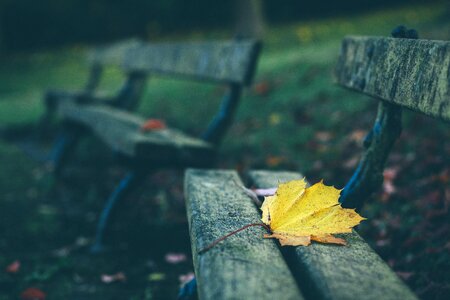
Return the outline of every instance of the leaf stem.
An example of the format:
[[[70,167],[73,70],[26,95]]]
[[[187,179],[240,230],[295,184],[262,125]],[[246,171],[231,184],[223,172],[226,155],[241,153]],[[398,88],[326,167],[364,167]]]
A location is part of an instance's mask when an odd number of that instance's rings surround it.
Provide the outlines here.
[[[270,234],[271,232],[270,227],[263,223],[251,223],[253,224],[248,224],[221,237],[216,240],[198,252],[199,255],[204,253],[206,252],[215,246],[222,241],[233,235],[238,233],[248,228],[258,226],[262,227],[268,231]]]

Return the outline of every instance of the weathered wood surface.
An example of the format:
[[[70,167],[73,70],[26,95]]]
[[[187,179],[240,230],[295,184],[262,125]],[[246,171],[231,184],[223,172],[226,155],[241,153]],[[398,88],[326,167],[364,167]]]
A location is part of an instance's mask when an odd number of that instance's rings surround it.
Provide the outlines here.
[[[336,69],[336,75],[338,83],[344,86],[423,113],[435,117],[450,121],[450,42],[444,41],[438,41],[373,37],[360,37],[350,36],[343,40],[340,56]]]
[[[342,235],[348,242],[348,246],[339,246],[314,243],[307,247],[284,248],[291,259],[290,264],[305,296],[311,299],[332,299],[336,300],[361,299],[403,299],[416,299],[416,297],[385,263],[355,231],[354,233]],[[303,178],[300,174],[296,173],[260,171],[249,172],[249,176],[254,185],[260,188],[267,188],[276,186],[280,182]]]
[[[131,49],[137,47],[143,43],[136,39],[131,39],[129,40],[121,41],[114,44],[96,48],[91,51],[88,55],[88,62],[93,65],[98,65],[102,66],[107,65],[118,66],[122,66],[123,62],[124,62],[126,53]]]
[[[136,76],[136,74],[128,74],[127,78],[117,95],[113,95],[97,90],[99,84],[103,73],[103,66],[110,65],[119,67],[123,64],[125,54],[130,48],[138,46],[141,42],[135,39],[131,39],[111,45],[101,47],[91,50],[88,54],[87,60],[90,65],[90,73],[84,88],[81,90],[73,91],[52,89],[47,91],[44,100],[48,110],[47,112],[48,116],[44,116],[44,118],[50,118],[50,114],[52,114],[60,101],[64,101],[68,99],[72,99],[80,103],[105,102],[110,102],[112,105],[115,100],[123,102],[136,100],[143,88],[145,81],[136,77],[145,77],[143,76]]]
[[[209,144],[201,140],[190,137],[174,129],[166,129],[143,132],[139,129],[145,123],[144,119],[130,113],[104,105],[86,105],[74,103],[73,101],[67,100],[60,103],[58,110],[59,113],[64,119],[81,124],[90,129],[116,152],[138,160],[143,160],[159,164],[172,165],[182,165],[186,163],[197,165],[198,164],[208,163],[213,156],[213,149]]]
[[[123,67],[128,70],[195,77],[214,81],[250,84],[255,68],[260,46],[259,42],[248,40],[250,41],[228,41],[185,43],[147,44],[132,48],[127,54]]]
[[[195,272],[198,285],[199,299],[302,299],[300,292],[278,248],[273,240],[263,239],[264,229],[257,227],[247,229],[221,242],[207,252],[199,255],[198,251],[217,239],[247,224],[260,222],[260,216],[258,210],[253,204],[251,200],[237,184],[242,184],[236,172],[232,171],[221,171],[199,170],[189,169],[185,177],[185,191]]]

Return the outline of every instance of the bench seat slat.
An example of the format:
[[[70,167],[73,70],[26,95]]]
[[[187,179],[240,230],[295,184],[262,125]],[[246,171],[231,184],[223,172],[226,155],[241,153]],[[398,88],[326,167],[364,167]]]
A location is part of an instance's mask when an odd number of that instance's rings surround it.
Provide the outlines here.
[[[445,41],[420,40],[377,37],[364,37],[348,36],[343,41],[341,51],[336,70],[337,82],[346,87],[423,113],[427,115],[450,121],[450,42]]]
[[[199,299],[303,299],[295,282],[279,250],[274,241],[261,238],[264,232],[262,228],[256,227],[245,230],[227,239],[200,256],[197,252],[218,238],[247,224],[260,222],[260,216],[258,210],[253,204],[250,198],[236,184],[242,184],[236,172],[232,171],[214,171],[189,169],[186,174],[185,181],[185,192],[195,271],[198,287]]]
[[[58,107],[58,112],[63,119],[78,123],[83,125],[91,130],[115,151],[129,157],[139,160],[143,160],[157,164],[171,164],[178,165],[186,163],[197,165],[202,165],[209,162],[208,157],[213,158],[214,152],[211,145],[201,140],[188,136],[177,130],[171,129],[166,129],[143,132],[140,129],[146,120],[131,113],[104,105],[98,105],[78,104],[68,98],[64,101],[61,101]]]
[[[302,292],[310,299],[332,299],[336,300],[353,299],[371,299],[375,300],[382,299],[417,299],[415,296],[386,264],[357,233],[348,234],[342,235],[348,242],[348,246],[339,246],[314,243],[307,247],[283,248],[290,252],[293,261],[290,262],[301,286]],[[277,186],[279,182],[284,182],[302,178],[301,174],[290,172],[253,171],[248,174],[254,185],[260,188],[268,188]]]

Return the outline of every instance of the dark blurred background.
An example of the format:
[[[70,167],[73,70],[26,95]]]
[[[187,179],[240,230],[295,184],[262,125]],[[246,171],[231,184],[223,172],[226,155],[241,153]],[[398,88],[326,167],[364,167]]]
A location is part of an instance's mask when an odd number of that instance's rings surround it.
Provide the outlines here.
[[[235,8],[240,1],[221,1],[197,0],[190,1],[176,0],[130,0],[126,1],[112,0],[2,0],[0,4],[0,44],[3,51],[17,51],[78,43],[108,41],[133,36],[151,39],[157,36],[182,30],[187,31],[202,28],[217,28],[230,27],[234,22]],[[431,3],[440,1],[400,0],[346,0],[336,1],[332,0],[308,1],[285,0],[281,2],[273,0],[261,0],[263,14],[267,22],[272,23],[288,22],[303,19],[311,19],[319,17],[354,14],[375,9],[421,2]]]

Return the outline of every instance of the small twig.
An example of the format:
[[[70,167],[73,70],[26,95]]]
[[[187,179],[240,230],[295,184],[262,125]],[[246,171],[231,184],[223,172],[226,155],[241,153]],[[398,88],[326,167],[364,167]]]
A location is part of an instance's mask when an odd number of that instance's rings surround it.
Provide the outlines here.
[[[215,246],[222,241],[231,236],[240,232],[248,228],[256,226],[260,226],[264,228],[270,233],[271,233],[270,227],[263,223],[253,223],[244,226],[236,230],[231,232],[224,236],[216,240],[204,248],[199,251],[198,254],[200,255],[206,252]]]
[[[258,208],[261,207],[262,203],[259,199],[257,194],[252,190],[247,188],[244,186],[243,186],[236,181],[234,179],[234,183],[243,190],[248,197],[250,197],[250,198],[253,202]]]

